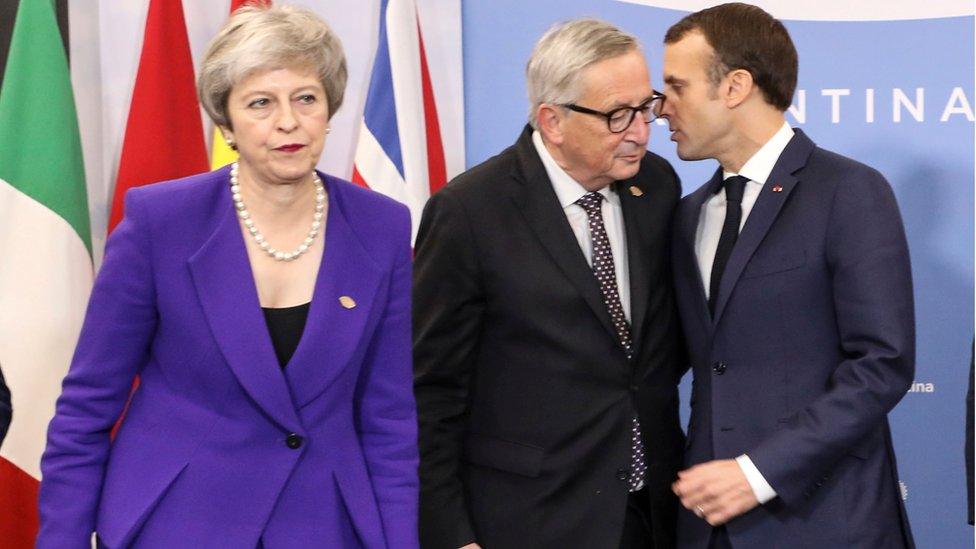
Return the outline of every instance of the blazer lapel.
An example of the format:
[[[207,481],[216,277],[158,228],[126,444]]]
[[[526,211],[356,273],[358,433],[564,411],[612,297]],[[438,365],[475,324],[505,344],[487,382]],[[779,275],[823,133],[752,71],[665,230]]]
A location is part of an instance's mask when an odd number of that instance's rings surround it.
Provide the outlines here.
[[[293,356],[285,369],[285,374],[297,407],[301,407],[316,398],[335,380],[337,376],[367,348],[363,333],[377,306],[377,294],[384,280],[383,271],[363,246],[344,205],[345,196],[341,188],[330,176],[321,175],[328,190],[330,199],[325,232],[325,247],[304,332]]]
[[[229,191],[226,186],[220,193],[220,202],[226,205],[217,207],[219,219],[215,230],[204,244],[188,261],[192,279],[205,316],[215,339],[227,363],[245,390],[258,405],[283,428],[296,431],[301,425],[274,353],[266,324],[262,314],[252,271]]]
[[[541,160],[534,148],[531,138],[531,129],[526,128],[516,145],[519,158],[520,172],[511,174],[519,183],[522,189],[512,197],[528,224],[552,258],[586,302],[614,340],[618,338],[597,281],[561,208]]]
[[[626,181],[617,182],[615,186],[619,197],[625,226],[631,306],[630,311],[631,328],[634,344],[632,356],[638,356],[643,339],[640,335],[643,331],[644,321],[646,317],[650,288],[650,254],[654,252],[648,249],[647,236],[653,233],[651,225],[652,219],[648,207],[651,195],[645,182],[638,181],[636,177]],[[637,197],[630,190],[631,186],[639,188],[643,194]]]
[[[795,130],[795,134],[784,150],[762,188],[755,204],[734,246],[722,277],[713,323],[713,327],[717,326],[725,307],[738,280],[749,260],[765,237],[794,188],[798,180],[793,174],[805,165],[808,158],[814,147],[813,142],[800,130]],[[780,187],[775,193],[772,187]]]
[[[699,224],[703,204],[716,193],[722,183],[722,171],[720,167],[708,182],[688,197],[682,206],[685,210],[678,228],[680,249],[674,252],[682,255],[686,259],[681,263],[685,268],[684,276],[691,280],[690,287],[694,295],[694,310],[706,332],[710,331],[712,320],[709,310],[702,276],[695,247],[695,240]]]

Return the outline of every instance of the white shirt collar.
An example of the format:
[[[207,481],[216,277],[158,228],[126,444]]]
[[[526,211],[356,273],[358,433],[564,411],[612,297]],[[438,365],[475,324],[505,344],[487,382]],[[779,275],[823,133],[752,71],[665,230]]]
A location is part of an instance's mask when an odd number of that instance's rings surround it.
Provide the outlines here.
[[[794,135],[794,131],[785,120],[782,127],[743,165],[738,174],[723,170],[723,180],[739,174],[761,185],[765,183],[779,158]]]
[[[532,135],[533,144],[542,161],[553,188],[562,208],[570,206],[589,192],[561,168],[549,152],[542,140],[540,132],[536,129]],[[610,185],[598,190],[610,203],[616,201],[617,197],[611,192]]]

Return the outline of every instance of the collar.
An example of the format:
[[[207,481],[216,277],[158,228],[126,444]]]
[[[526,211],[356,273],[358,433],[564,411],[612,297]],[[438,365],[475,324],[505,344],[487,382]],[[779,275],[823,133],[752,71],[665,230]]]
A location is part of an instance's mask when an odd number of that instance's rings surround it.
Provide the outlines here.
[[[741,175],[761,185],[765,183],[782,153],[794,135],[793,130],[785,120],[781,127],[742,167],[738,174],[723,170],[723,180],[736,175]]]
[[[589,192],[562,169],[557,163],[548,150],[543,142],[539,131],[534,130],[532,134],[532,142],[543,164],[561,207],[565,208],[573,204]],[[611,186],[609,185],[597,191],[609,202],[615,203],[617,197],[611,190]]]

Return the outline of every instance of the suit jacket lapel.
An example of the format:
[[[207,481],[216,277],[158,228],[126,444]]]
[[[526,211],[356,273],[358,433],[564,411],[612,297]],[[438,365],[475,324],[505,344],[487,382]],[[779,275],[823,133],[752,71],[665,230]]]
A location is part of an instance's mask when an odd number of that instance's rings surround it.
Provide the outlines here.
[[[784,150],[762,188],[755,204],[737,240],[723,274],[713,322],[713,326],[717,326],[731,294],[738,280],[749,260],[765,237],[794,188],[798,180],[793,174],[805,165],[808,158],[814,147],[813,142],[800,130],[795,130],[795,134]],[[774,192],[773,187],[780,187],[779,191]]]
[[[535,150],[531,137],[532,130],[528,126],[515,145],[519,160],[519,171],[511,175],[519,182],[521,189],[512,197],[526,221],[555,262],[578,291],[611,336],[616,340],[617,336],[599,286],[559,203],[541,160]]]
[[[294,430],[301,425],[273,350],[268,330],[262,314],[252,271],[229,191],[229,186],[220,192],[219,220],[214,231],[205,243],[188,261],[192,279],[205,316],[215,339],[227,363],[245,390],[264,411],[285,429]]]
[[[679,233],[679,249],[674,252],[683,255],[685,260],[678,264],[685,267],[685,272],[680,275],[686,277],[692,281],[689,285],[694,293],[694,309],[705,331],[710,331],[712,320],[709,310],[702,276],[695,247],[695,241],[703,204],[714,195],[722,182],[722,171],[720,167],[706,184],[690,195],[682,205],[684,215],[681,216],[681,224],[677,229]]]
[[[650,288],[650,256],[654,251],[648,249],[647,236],[652,234],[650,206],[651,195],[646,182],[639,181],[637,177],[616,183],[617,194],[621,202],[621,208],[625,226],[631,305],[630,309],[631,331],[634,343],[633,356],[638,356],[643,339],[642,335],[647,311]],[[636,196],[630,191],[631,187],[636,187],[642,191],[642,195]]]
[[[331,177],[322,175],[322,179],[328,189],[330,200],[326,224],[324,254],[317,278],[307,321],[299,344],[285,371],[296,405],[301,407],[320,395],[348,365],[366,349],[363,333],[377,306],[376,297],[384,279],[381,269],[363,246],[344,205],[345,196],[342,189]]]

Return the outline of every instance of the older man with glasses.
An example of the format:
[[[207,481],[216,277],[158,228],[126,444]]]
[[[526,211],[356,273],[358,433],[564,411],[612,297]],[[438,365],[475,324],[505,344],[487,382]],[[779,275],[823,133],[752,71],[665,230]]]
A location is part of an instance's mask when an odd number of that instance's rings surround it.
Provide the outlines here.
[[[424,547],[559,548],[673,547],[677,501],[669,486],[681,463],[684,436],[679,426],[676,384],[683,365],[669,275],[668,233],[681,185],[668,162],[646,150],[651,122],[661,111],[663,96],[652,89],[646,60],[635,38],[604,22],[584,18],[553,27],[537,43],[526,70],[530,102],[529,123],[513,146],[457,178],[428,202],[416,243],[414,306],[415,389],[420,422],[421,536]]]

